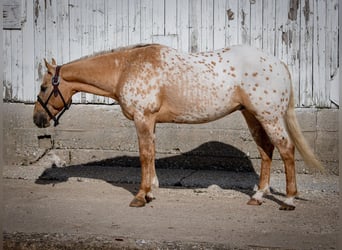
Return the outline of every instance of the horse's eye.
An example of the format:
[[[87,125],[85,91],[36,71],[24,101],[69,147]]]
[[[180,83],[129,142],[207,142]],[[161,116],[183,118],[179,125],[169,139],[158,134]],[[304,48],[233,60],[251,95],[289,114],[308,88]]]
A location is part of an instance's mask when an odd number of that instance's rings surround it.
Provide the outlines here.
[[[41,92],[45,92],[47,88],[46,86],[41,86],[41,90],[40,88]]]

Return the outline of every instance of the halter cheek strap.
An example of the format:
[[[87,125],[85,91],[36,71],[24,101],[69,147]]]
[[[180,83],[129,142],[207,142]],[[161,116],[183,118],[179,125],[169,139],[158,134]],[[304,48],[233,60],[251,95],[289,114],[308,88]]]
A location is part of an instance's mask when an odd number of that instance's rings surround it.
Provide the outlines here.
[[[52,84],[54,88],[53,93],[54,91],[54,96],[57,97],[59,91],[58,88],[60,82],[60,78],[59,73],[61,66],[57,66],[56,69],[55,74],[52,78]]]
[[[60,83],[60,75],[59,77],[60,68],[63,66],[57,66],[56,69],[55,74],[52,78],[52,81],[53,89],[49,96],[45,102],[39,97],[39,94],[37,97],[38,102],[39,102],[44,109],[52,120],[54,121],[54,125],[55,127],[59,124],[59,120],[66,110],[68,110],[71,104],[71,102],[68,104],[65,100],[63,96],[58,87]],[[54,96],[55,97],[60,96],[64,106],[60,113],[56,116],[51,113],[47,106],[50,99],[53,94]]]

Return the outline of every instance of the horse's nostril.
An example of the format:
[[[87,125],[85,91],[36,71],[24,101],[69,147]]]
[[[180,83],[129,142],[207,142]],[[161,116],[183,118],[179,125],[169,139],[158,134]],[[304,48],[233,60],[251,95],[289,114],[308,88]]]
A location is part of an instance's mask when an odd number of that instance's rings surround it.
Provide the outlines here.
[[[37,127],[42,128],[48,127],[50,124],[45,114],[40,112],[36,113],[35,113],[33,117],[33,121]]]

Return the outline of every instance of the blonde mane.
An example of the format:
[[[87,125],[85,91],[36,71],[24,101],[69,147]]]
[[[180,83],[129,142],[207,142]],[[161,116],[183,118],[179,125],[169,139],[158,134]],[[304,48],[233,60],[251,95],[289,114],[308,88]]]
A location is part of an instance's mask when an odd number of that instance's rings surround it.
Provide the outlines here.
[[[137,49],[138,48],[148,47],[157,44],[134,44],[136,45],[124,46],[113,49],[105,50],[97,52],[95,52],[92,54],[83,56],[77,59],[71,61],[65,64],[70,64],[82,60],[86,59],[103,55],[110,53],[113,53],[121,51]]]

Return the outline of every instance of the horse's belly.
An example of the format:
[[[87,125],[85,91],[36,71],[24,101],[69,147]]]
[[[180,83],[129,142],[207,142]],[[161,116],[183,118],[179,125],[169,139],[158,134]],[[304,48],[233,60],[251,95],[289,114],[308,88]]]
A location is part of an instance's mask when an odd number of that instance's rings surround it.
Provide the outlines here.
[[[232,101],[233,93],[228,91],[203,91],[199,88],[192,88],[191,90],[178,92],[168,101],[168,107],[172,116],[172,122],[181,123],[202,123],[215,120],[224,116],[232,112],[235,108],[234,104]]]
[[[203,123],[212,121],[221,118],[231,112],[229,112],[225,110],[215,111],[210,111],[210,110],[198,112],[195,110],[189,110],[186,112],[180,112],[182,113],[176,115],[172,120],[172,122],[179,123]]]

